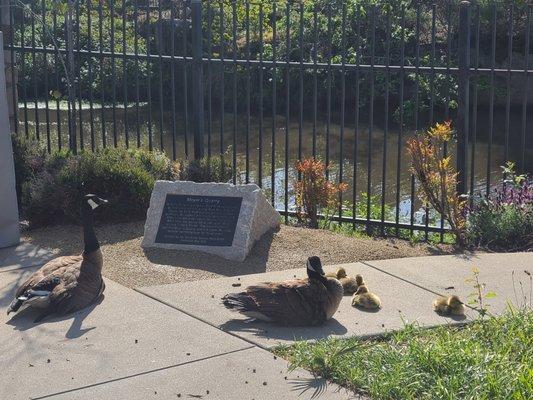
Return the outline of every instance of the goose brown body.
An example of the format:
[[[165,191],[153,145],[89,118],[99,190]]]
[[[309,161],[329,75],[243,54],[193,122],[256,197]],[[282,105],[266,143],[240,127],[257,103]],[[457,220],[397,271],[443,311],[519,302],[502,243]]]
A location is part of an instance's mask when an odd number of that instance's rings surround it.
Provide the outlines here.
[[[268,282],[250,286],[244,292],[226,295],[222,300],[224,305],[249,317],[288,326],[310,326],[321,325],[331,318],[337,310],[343,295],[343,287],[337,279],[325,277],[317,278],[310,275],[308,279],[300,279],[282,282]]]
[[[103,262],[102,252],[94,231],[92,211],[100,204],[106,204],[106,200],[101,199],[94,195],[86,195],[82,204],[82,211],[84,250],[81,255],[59,257],[50,261],[34,273],[17,289],[14,299],[8,308],[8,313],[17,311],[24,305],[31,307],[44,309],[43,313],[36,321],[40,320],[50,314],[57,314],[62,315],[74,312],[86,307],[96,301],[104,291],[105,287],[101,274]]]
[[[71,313],[86,307],[92,303],[103,293],[105,286],[101,274],[102,261],[103,261],[101,250],[97,250],[87,255],[67,256],[59,257],[50,261],[26,280],[18,289],[15,295],[16,298],[24,295],[27,291],[46,284],[47,282],[51,282],[54,278],[59,279],[59,283],[54,286],[48,297],[48,307],[55,313],[61,315]]]

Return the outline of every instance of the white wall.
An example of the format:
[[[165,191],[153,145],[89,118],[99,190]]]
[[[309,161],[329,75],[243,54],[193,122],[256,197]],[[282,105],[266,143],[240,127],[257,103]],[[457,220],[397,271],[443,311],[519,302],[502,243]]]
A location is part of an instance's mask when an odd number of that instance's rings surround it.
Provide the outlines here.
[[[15,177],[12,148],[10,133],[6,87],[3,42],[3,36],[0,31],[0,248],[18,244],[20,239],[18,210],[15,185]]]

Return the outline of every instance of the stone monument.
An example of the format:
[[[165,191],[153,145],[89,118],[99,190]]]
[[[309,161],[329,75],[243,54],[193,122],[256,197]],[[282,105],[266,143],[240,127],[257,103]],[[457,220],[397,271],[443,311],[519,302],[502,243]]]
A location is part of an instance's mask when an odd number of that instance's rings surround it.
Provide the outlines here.
[[[268,202],[260,188],[256,184],[236,185],[224,183],[197,183],[185,181],[157,181],[153,189],[147,216],[142,244],[143,248],[159,247],[167,249],[199,251],[217,255],[230,260],[243,261],[257,240],[266,232],[279,228],[280,215]]]

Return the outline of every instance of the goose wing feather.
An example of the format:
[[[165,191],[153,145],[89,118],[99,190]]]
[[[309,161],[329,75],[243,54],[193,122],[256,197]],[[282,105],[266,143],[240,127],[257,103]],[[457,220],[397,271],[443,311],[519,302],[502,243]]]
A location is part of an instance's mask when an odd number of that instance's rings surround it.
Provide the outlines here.
[[[24,294],[27,290],[34,289],[38,285],[46,284],[47,281],[51,280],[55,277],[59,277],[61,279],[64,274],[65,269],[82,261],[82,255],[78,256],[65,256],[56,258],[50,261],[30,276],[16,291],[15,297],[18,297]]]
[[[317,282],[305,280],[296,280],[287,282],[273,283],[264,283],[248,287],[245,293],[254,302],[257,311],[277,322],[284,325],[315,325],[323,323],[327,318],[323,299],[327,297],[326,288],[321,284]]]

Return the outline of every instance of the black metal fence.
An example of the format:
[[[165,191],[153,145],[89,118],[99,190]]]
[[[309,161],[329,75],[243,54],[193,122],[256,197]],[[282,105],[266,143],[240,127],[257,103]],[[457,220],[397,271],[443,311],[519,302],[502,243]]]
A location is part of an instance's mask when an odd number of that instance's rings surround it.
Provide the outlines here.
[[[417,200],[415,180],[410,171],[403,144],[408,137],[438,121],[452,119],[457,132],[457,147],[445,150],[456,155],[462,192],[489,191],[494,181],[500,179],[499,165],[513,159],[522,171],[532,171],[531,84],[530,6],[442,1],[431,3],[402,0],[389,0],[376,7],[365,1],[226,1],[130,0],[11,1],[8,9],[11,31],[5,47],[16,68],[12,78],[18,83],[12,99],[18,105],[15,132],[45,141],[49,151],[69,147],[73,152],[110,146],[144,147],[163,150],[173,159],[219,155],[231,159],[236,182],[255,182],[267,191],[273,204],[288,218],[294,210],[293,182],[298,178],[293,164],[306,156],[321,157],[329,166],[328,179],[350,183],[350,193],[335,219],[381,229],[382,233],[422,232],[426,240],[431,232],[441,235],[447,230],[441,218]]]

